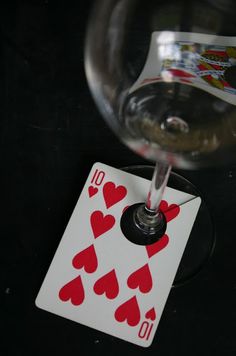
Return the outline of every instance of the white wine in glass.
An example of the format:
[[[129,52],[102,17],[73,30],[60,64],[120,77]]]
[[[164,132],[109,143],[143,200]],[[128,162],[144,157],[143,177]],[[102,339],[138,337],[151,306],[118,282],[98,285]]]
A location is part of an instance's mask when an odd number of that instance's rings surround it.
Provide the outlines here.
[[[100,112],[110,127],[125,144],[135,152],[148,160],[156,162],[149,193],[146,202],[132,207],[125,212],[121,220],[121,227],[126,237],[134,243],[143,244],[150,244],[160,239],[166,228],[165,218],[159,207],[167,181],[173,187],[199,196],[195,187],[183,178],[170,172],[172,167],[187,169],[193,169],[226,163],[235,158],[236,150],[236,24],[235,16],[236,6],[235,1],[207,0],[190,1],[152,0],[97,0],[94,4],[88,26],[85,49],[85,68],[90,89]],[[177,277],[178,281],[183,281],[198,271],[211,254],[214,243],[212,222],[206,206],[203,202],[181,263]],[[150,169],[137,167],[133,172],[142,176],[150,176]]]

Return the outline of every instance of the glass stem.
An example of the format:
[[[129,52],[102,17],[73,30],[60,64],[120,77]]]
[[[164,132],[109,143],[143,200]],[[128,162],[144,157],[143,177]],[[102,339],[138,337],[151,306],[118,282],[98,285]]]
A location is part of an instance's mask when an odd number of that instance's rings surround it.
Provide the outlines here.
[[[171,170],[171,166],[158,162],[157,162],[155,167],[151,184],[147,199],[146,204],[141,205],[136,211],[134,218],[136,226],[140,229],[147,234],[153,234],[157,232],[161,228],[163,224],[163,214],[159,214],[159,208],[163,195],[169,176]]]

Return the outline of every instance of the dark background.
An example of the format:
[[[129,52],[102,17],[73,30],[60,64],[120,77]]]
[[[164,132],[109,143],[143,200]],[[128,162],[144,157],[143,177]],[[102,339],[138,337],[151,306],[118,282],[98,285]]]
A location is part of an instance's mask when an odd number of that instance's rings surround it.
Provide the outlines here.
[[[178,171],[199,187],[213,216],[217,237],[216,249],[209,262],[197,277],[182,287],[172,289],[151,347],[144,349],[46,312],[36,308],[34,302],[48,268],[91,167],[96,160],[116,167],[147,162],[135,155],[122,145],[106,125],[97,110],[89,92],[84,74],[83,52],[85,28],[91,1],[2,1],[0,7],[0,64],[0,166],[0,197],[1,213],[0,217],[1,251],[0,261],[1,289],[0,320],[1,324],[0,355],[17,356],[45,355],[118,355],[122,353],[137,355],[196,355],[207,356],[211,355],[230,356],[236,355],[235,335],[236,327],[236,270],[235,256],[236,242],[235,225],[236,185],[236,164],[224,168],[198,171]]]

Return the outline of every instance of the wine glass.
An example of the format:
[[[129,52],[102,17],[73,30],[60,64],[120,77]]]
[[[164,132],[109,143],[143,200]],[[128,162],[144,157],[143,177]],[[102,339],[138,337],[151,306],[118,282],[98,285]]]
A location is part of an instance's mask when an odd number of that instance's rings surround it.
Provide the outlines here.
[[[166,228],[165,216],[159,208],[168,179],[171,186],[199,196],[197,189],[189,182],[178,175],[171,173],[171,168],[194,169],[224,163],[234,157],[236,137],[236,36],[236,21],[234,17],[236,6],[233,0],[195,0],[191,1],[175,0],[108,0],[99,0],[94,2],[88,26],[85,47],[85,68],[89,86],[98,108],[109,126],[130,149],[149,160],[156,162],[148,196],[146,202],[132,206],[123,213],[121,220],[121,228],[125,236],[132,242],[143,245],[153,243],[162,236]],[[183,281],[197,272],[212,252],[214,244],[212,220],[206,206],[203,201],[182,261],[183,267],[178,280]],[[142,175],[142,168],[150,174],[150,168],[138,167],[133,172]]]

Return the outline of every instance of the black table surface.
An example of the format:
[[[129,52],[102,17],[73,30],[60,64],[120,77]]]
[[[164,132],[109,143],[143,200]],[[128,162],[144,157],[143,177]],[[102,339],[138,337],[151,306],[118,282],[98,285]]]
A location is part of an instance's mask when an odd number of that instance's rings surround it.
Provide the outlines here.
[[[215,170],[177,171],[193,182],[200,190],[212,214],[216,232],[216,247],[209,262],[197,277],[181,287],[172,289],[168,299],[152,345],[147,350],[39,309],[35,305],[35,299],[91,167],[96,160],[115,167],[144,163],[149,164],[121,144],[102,119],[91,97],[85,77],[83,55],[85,29],[91,1],[25,1],[2,1],[0,7],[1,24],[0,109],[0,161],[1,167],[0,184],[1,210],[0,221],[1,243],[0,252],[1,297],[0,318],[1,324],[0,355],[95,355],[119,355],[123,352],[128,355],[196,355],[207,356],[211,355],[230,356],[236,355],[236,266],[235,258],[236,242],[235,226],[236,186],[236,164]]]

